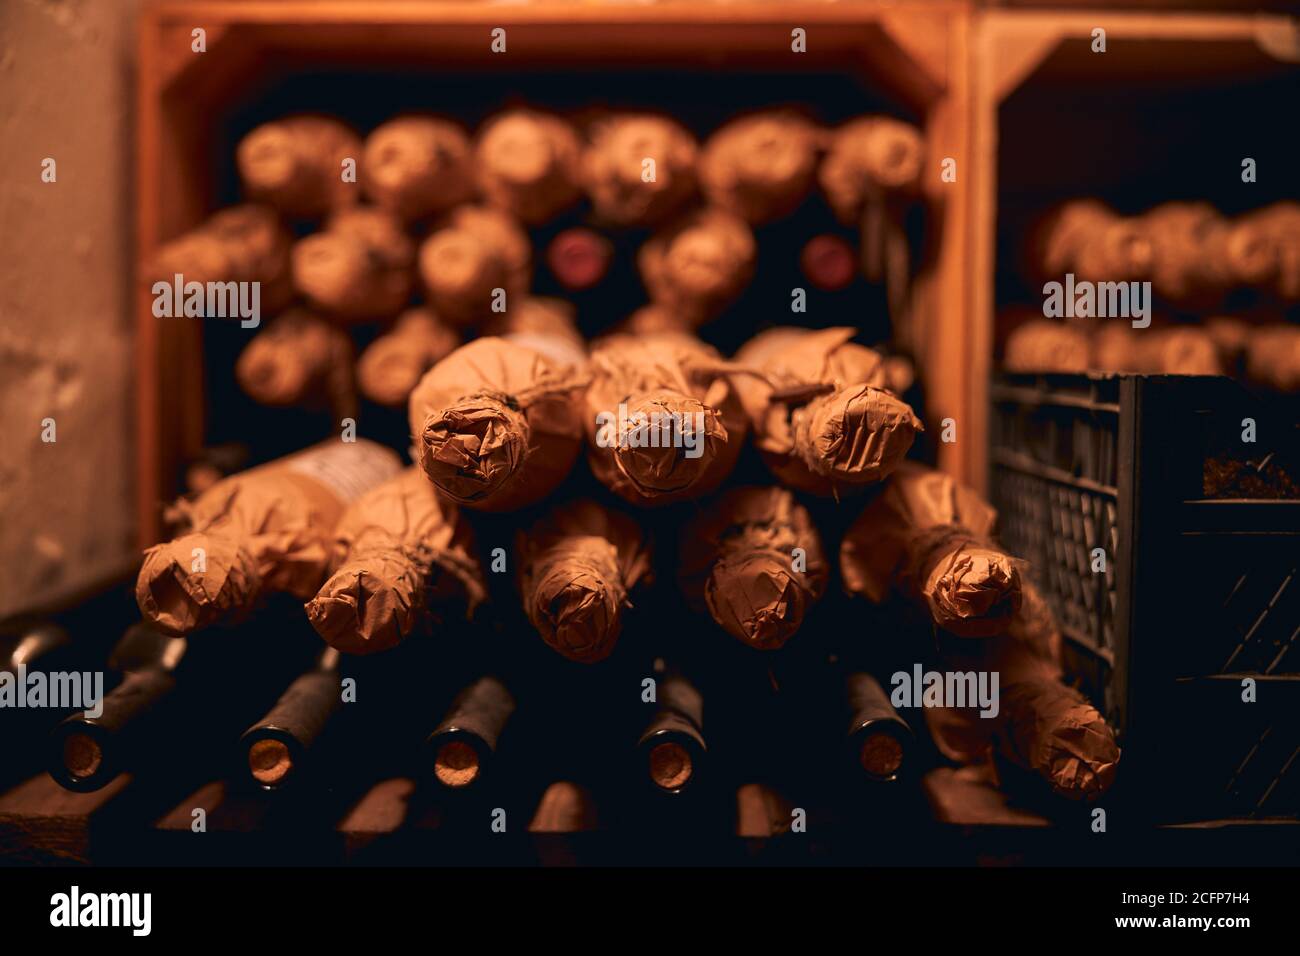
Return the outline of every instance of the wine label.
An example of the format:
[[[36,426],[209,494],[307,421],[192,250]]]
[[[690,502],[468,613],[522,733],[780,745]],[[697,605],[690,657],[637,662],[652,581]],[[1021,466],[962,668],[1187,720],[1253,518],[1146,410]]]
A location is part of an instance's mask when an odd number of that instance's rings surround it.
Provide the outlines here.
[[[353,442],[333,442],[310,449],[288,460],[284,465],[288,470],[307,476],[330,490],[344,503],[350,502],[381,483],[395,476],[403,465],[399,458],[390,448],[365,440]]]

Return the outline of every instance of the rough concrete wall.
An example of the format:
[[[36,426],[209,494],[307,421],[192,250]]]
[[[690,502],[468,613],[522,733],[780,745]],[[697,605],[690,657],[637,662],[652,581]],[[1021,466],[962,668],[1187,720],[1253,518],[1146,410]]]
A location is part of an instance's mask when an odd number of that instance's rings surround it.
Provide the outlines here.
[[[132,336],[128,299],[131,240],[132,77],[136,0],[2,0],[0,8],[0,296],[0,618],[83,588],[124,567],[133,555]],[[41,182],[42,160],[55,159],[57,182]],[[55,442],[42,441],[43,419],[55,420]]]

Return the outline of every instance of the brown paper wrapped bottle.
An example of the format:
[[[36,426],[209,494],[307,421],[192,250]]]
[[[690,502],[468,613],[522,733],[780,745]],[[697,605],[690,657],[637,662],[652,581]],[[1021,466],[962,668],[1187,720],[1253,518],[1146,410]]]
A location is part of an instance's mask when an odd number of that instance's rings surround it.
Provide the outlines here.
[[[286,592],[305,600],[315,594],[330,566],[334,528],[348,503],[397,473],[401,462],[391,450],[368,441],[332,441],[222,480],[193,500],[177,503],[183,534],[146,550],[135,593],[144,619],[168,634],[185,635],[209,625],[238,619],[252,609],[264,595]]]
[[[1224,366],[1218,347],[1212,337],[1202,328],[1192,326],[1134,329],[1122,320],[1101,320],[1093,329],[1090,368],[1100,371],[1119,373],[1202,375],[1222,374]]]
[[[1171,202],[1154,207],[1141,217],[1142,226],[1152,245],[1151,279],[1155,292],[1166,301],[1185,307],[1210,308],[1218,304],[1229,291],[1240,286],[1259,285],[1271,281],[1277,270],[1277,250],[1264,229],[1248,219],[1228,220],[1206,202]]]
[[[290,261],[292,237],[274,209],[265,205],[242,204],[219,211],[194,230],[175,239],[160,248],[145,270],[147,280],[173,283],[176,275],[182,276],[183,282],[255,282],[260,283],[260,306],[263,313],[275,314],[286,305],[293,296]]]
[[[611,335],[596,342],[591,353],[591,383],[586,393],[584,414],[590,466],[597,479],[625,500],[641,506],[660,506],[703,496],[717,489],[733,469],[743,446],[747,424],[728,366],[717,352],[690,334],[667,332],[637,335]]]
[[[1238,222],[1267,237],[1274,250],[1275,269],[1271,286],[1274,293],[1283,303],[1294,303],[1300,301],[1300,201],[1282,201],[1270,205],[1241,217]]]
[[[243,188],[250,198],[271,204],[290,217],[317,218],[356,202],[359,195],[356,182],[344,181],[344,160],[360,161],[362,153],[361,139],[347,126],[335,119],[323,116],[305,114],[286,117],[266,123],[249,132],[239,143],[236,150],[236,161]]]
[[[587,383],[583,360],[564,339],[529,337],[526,344],[511,337],[481,337],[456,350],[430,369],[410,396],[409,417],[419,462],[428,478],[449,498],[468,507],[488,511],[511,511],[536,502],[554,492],[570,471],[582,445],[581,395]]]
[[[429,368],[460,346],[460,335],[455,329],[443,322],[429,308],[411,308],[400,315],[390,330],[374,340],[361,355],[356,365],[356,377],[361,393],[378,404],[398,408],[406,407],[411,392]]]
[[[511,299],[525,294],[530,283],[532,251],[529,238],[517,222],[507,213],[485,206],[460,206],[421,244],[418,255],[419,271],[431,305],[445,321],[461,327],[483,323],[500,309],[499,299],[504,293],[507,310]]]
[[[845,590],[876,604],[885,604],[894,592],[919,606],[939,629],[964,637],[986,637],[1005,632],[1021,603],[1022,578],[1014,560],[990,540],[998,514],[974,492],[944,474],[908,461],[893,474],[881,492],[860,514],[843,538],[839,554]]]
[[[1074,274],[1076,281],[1115,282],[1147,279],[1153,264],[1153,247],[1142,220],[1119,216],[1105,204],[1095,199],[1077,199],[1062,204],[1050,210],[1031,226],[1025,251],[1027,272],[1033,279],[1063,281],[1065,275]]]
[[[346,654],[368,654],[391,649],[418,630],[457,614],[469,615],[486,596],[484,575],[475,550],[472,530],[455,505],[440,496],[418,467],[409,467],[350,503],[335,528],[335,560],[333,572],[305,607],[309,621],[326,642]]]
[[[1003,367],[1011,372],[1042,373],[1082,373],[1090,368],[1090,339],[1083,330],[1062,322],[1045,319],[1036,319],[1021,324],[1008,337],[1004,346]]]
[[[980,716],[979,708],[926,707],[925,718],[938,749],[950,759],[965,763],[985,762],[994,748],[1005,761],[1043,779],[1056,795],[1073,800],[1093,800],[1109,789],[1115,778],[1120,754],[1113,732],[1101,714],[1078,692],[1061,681],[1061,636],[1051,611],[1040,593],[1027,580],[1023,586],[1023,601],[1005,635],[974,641],[940,634],[937,651],[942,665],[947,671],[998,674],[997,715]]]
[[[868,201],[882,199],[891,194],[911,194],[917,191],[925,157],[924,142],[921,131],[912,125],[886,116],[869,116],[853,120],[833,131],[829,138],[829,149],[818,170],[820,185],[832,210],[841,222],[852,225],[861,222]]]
[[[235,376],[244,392],[261,404],[274,407],[326,408],[340,417],[356,417],[356,388],[353,369],[353,345],[349,335],[329,321],[305,309],[295,309],[278,316],[257,333],[240,354],[235,367]]]
[[[556,507],[518,537],[517,547],[520,562],[519,587],[525,612],[547,645],[569,660],[590,664],[604,659],[611,654],[621,633],[624,610],[632,605],[629,596],[640,584],[647,584],[651,573],[650,550],[639,525],[633,519],[590,500],[578,500]]]
[[[664,333],[674,333],[693,334],[694,324],[679,314],[661,305],[648,304],[639,308],[612,329],[612,334],[644,335]]]
[[[375,204],[408,222],[444,212],[471,199],[475,191],[469,137],[455,122],[433,116],[413,115],[398,117],[380,125],[365,140],[360,181],[365,195]]]
[[[706,141],[700,154],[699,175],[703,192],[710,203],[756,225],[782,217],[794,211],[810,192],[822,136],[821,131],[802,117],[789,113],[769,111],[735,119],[717,130]]]
[[[294,245],[292,256],[294,286],[305,298],[319,309],[342,321],[361,322],[394,316],[408,303],[413,283],[414,245],[396,217],[375,207],[358,207],[340,211],[331,217],[323,231],[307,236]]]
[[[721,628],[750,647],[761,650],[778,650],[798,631],[809,608],[824,595],[829,572],[818,533],[808,513],[789,490],[777,487],[734,486],[712,501],[681,531],[679,583],[692,608],[710,615]]]
[[[500,114],[487,122],[479,132],[474,145],[474,167],[479,188],[485,199],[530,226],[542,224],[577,201],[580,194],[578,183],[581,158],[581,143],[573,127],[557,115],[517,108]]]
[[[814,331],[791,327],[775,327],[752,338],[735,356],[736,365],[759,372],[761,376],[736,376],[736,382],[759,449],[768,466],[781,481],[797,489],[820,495],[838,495],[860,490],[887,477],[905,457],[922,425],[910,406],[892,393],[891,367],[877,351],[850,342],[857,330],[848,327]]]
[[[754,236],[744,221],[723,210],[710,208],[681,217],[651,237],[640,249],[637,259],[642,281],[653,302],[696,326],[714,318],[742,292],[752,278],[757,252]]]
[[[1300,326],[1279,324],[1266,326],[1253,330],[1246,342],[1245,362],[1247,375],[1251,380],[1276,390],[1286,392],[1300,392]]]
[[[650,114],[615,114],[593,124],[582,162],[583,183],[597,217],[604,222],[619,226],[652,226],[675,213],[695,194],[698,146],[693,136],[674,120]]]
[[[585,364],[586,342],[576,324],[576,310],[572,304],[560,298],[527,296],[511,301],[510,307],[487,320],[481,330],[483,335],[512,337],[514,341],[534,344],[541,350],[552,354],[563,362]]]

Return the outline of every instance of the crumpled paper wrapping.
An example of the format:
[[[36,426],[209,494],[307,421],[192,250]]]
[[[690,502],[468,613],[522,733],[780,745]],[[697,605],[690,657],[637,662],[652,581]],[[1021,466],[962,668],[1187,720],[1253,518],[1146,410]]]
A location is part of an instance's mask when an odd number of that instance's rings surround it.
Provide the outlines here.
[[[590,664],[607,658],[613,650],[620,635],[624,608],[632,606],[628,596],[638,584],[647,583],[651,572],[650,549],[636,521],[589,500],[578,500],[556,507],[518,538],[520,561],[519,583],[524,609],[546,644],[569,660]]]
[[[806,509],[783,487],[733,487],[714,500],[682,531],[679,583],[690,604],[699,612],[706,611],[726,632],[756,650],[776,650],[797,632],[809,607],[824,595],[829,572],[819,535]]]
[[[467,205],[456,208],[431,233],[419,248],[418,267],[430,304],[441,318],[457,326],[475,325],[491,319],[498,287],[506,292],[507,312],[514,302],[525,295],[531,280],[532,248],[528,235],[508,213],[486,206]]]
[[[474,185],[469,138],[463,128],[454,122],[436,116],[410,115],[395,118],[376,127],[365,140],[360,183],[367,197],[381,207],[409,222],[440,213],[472,198]]]
[[[879,198],[889,193],[907,193],[917,190],[925,157],[923,136],[915,126],[884,116],[871,116],[852,120],[830,133],[827,154],[819,169],[818,177],[829,204],[840,221],[849,224],[859,223],[869,198]]]
[[[1205,330],[1194,326],[1139,329],[1134,329],[1123,320],[1098,320],[1092,338],[1090,368],[1110,372],[1125,372],[1159,374],[1214,375],[1223,373],[1223,364],[1219,349],[1214,340]]]
[[[323,231],[306,236],[295,244],[292,253],[294,287],[314,305],[338,319],[353,322],[387,318],[396,314],[407,304],[413,286],[415,253],[413,241],[406,235],[402,222],[391,214],[375,207],[357,207],[337,212],[330,217]]]
[[[563,299],[548,297],[528,296],[513,300],[506,312],[494,313],[481,329],[483,335],[509,337],[514,341],[531,344],[560,361],[572,364],[586,364],[586,341],[575,323],[576,310],[572,304]]]
[[[623,333],[635,336],[668,332],[693,333],[694,325],[686,318],[661,305],[648,304],[639,308],[613,328],[612,333]]]
[[[177,506],[184,534],[150,548],[145,553],[135,592],[144,619],[168,634],[183,635],[217,623],[238,619],[268,593],[286,592],[305,600],[316,592],[329,567],[333,550],[333,530],[349,502],[398,472],[401,462],[391,450],[365,440],[353,442],[328,441],[305,451],[223,479],[191,501],[181,501]]]
[[[1282,302],[1293,303],[1300,300],[1300,203],[1293,200],[1276,202],[1240,217],[1239,222],[1247,223],[1267,237],[1274,247],[1276,255],[1276,267],[1271,285],[1274,293]]]
[[[614,114],[595,123],[589,133],[590,142],[583,156],[583,180],[595,214],[602,221],[621,226],[652,225],[677,212],[695,193],[698,146],[693,135],[673,119],[649,114]],[[644,177],[646,159],[654,160],[654,178],[648,182]]]
[[[235,377],[244,392],[261,404],[274,407],[299,406],[330,409],[338,418],[356,415],[356,386],[353,373],[353,349],[351,337],[328,320],[304,309],[295,309],[278,316],[257,333],[241,353],[235,365]]]
[[[282,118],[259,126],[246,135],[236,147],[236,161],[245,194],[256,200],[268,202],[290,217],[316,218],[356,202],[359,197],[358,184],[343,181],[342,174],[343,159],[358,159],[362,154],[362,144],[355,132],[336,119],[318,115],[302,114]]]
[[[276,313],[293,297],[290,258],[293,237],[270,206],[247,203],[220,210],[194,230],[163,245],[145,269],[145,277],[149,282],[162,281],[172,285],[175,275],[180,274],[185,282],[246,282],[260,282],[260,307],[263,313]]]
[[[900,464],[922,426],[909,405],[887,390],[893,384],[890,364],[873,350],[850,342],[857,331],[851,328],[833,328],[817,331],[779,326],[754,336],[735,356],[737,365],[759,372],[761,376],[737,376],[735,380],[761,454],[778,479],[796,489],[822,495],[844,494],[882,480]]]
[[[1228,290],[1241,285],[1259,285],[1271,282],[1278,265],[1277,250],[1264,229],[1247,219],[1229,221],[1207,202],[1170,202],[1156,206],[1139,218],[1152,247],[1151,280],[1156,293],[1165,300],[1186,307],[1210,308],[1220,302]]]
[[[581,396],[587,384],[585,368],[560,361],[555,350],[548,352],[512,338],[481,337],[458,349],[431,368],[410,395],[409,418],[419,463],[430,480],[451,500],[484,511],[511,511],[540,500],[556,489],[569,472],[582,446]],[[558,350],[567,348],[563,341],[551,340]]]
[[[707,139],[701,152],[699,172],[702,188],[709,202],[753,224],[760,224],[788,214],[797,208],[810,191],[823,134],[817,127],[795,114],[777,111],[768,111],[736,119],[722,126]]]
[[[1077,691],[1057,681],[1027,681],[1003,687],[1001,697],[1003,716],[999,729],[999,753],[1013,763],[1044,778],[1057,795],[1070,799],[1094,799],[1108,790],[1114,780],[1120,755],[1113,733],[1103,716]]]
[[[398,317],[391,330],[375,339],[360,356],[356,366],[356,378],[362,394],[378,404],[393,407],[405,407],[412,391],[428,369],[457,348],[461,338],[456,330],[442,321],[429,309],[421,307],[407,310]]]
[[[1094,199],[1077,199],[1062,204],[1052,209],[1031,227],[1025,251],[1027,272],[1034,278],[1062,281],[1067,273],[1073,273],[1077,281],[1125,281],[1147,279],[1153,262],[1153,246],[1145,227],[1139,220],[1120,216],[1103,203]]]
[[[757,255],[756,241],[747,224],[741,219],[721,209],[707,208],[680,217],[653,235],[639,250],[637,260],[642,280],[652,301],[696,326],[714,318],[742,292],[752,277]]]
[[[1005,632],[1021,603],[1022,579],[1014,560],[990,541],[997,512],[972,491],[942,473],[908,461],[898,469],[846,533],[839,550],[845,590],[882,605],[896,591],[925,610],[937,628],[965,637],[986,637]]]
[[[395,647],[428,621],[462,609],[468,615],[487,596],[484,575],[475,551],[472,530],[455,505],[441,498],[418,467],[409,467],[350,504],[335,527],[336,569],[304,609],[314,628],[328,644],[347,654],[370,654]]]
[[[688,333],[665,332],[641,335],[611,335],[596,342],[591,353],[591,384],[586,393],[584,414],[590,465],[598,480],[627,501],[643,506],[657,506],[702,496],[718,488],[733,469],[743,445],[747,424],[728,366],[716,351]],[[661,422],[678,422],[697,437],[696,424],[703,423],[703,436],[690,439],[701,454],[688,458],[682,439],[665,443],[661,431],[655,434],[662,447],[633,447],[650,440],[656,414]],[[642,412],[650,426],[640,429],[634,416]],[[624,424],[618,422],[620,403],[626,407]],[[609,421],[598,424],[598,416],[608,416]]]
[[[1277,390],[1291,392],[1300,391],[1300,327],[1292,325],[1268,325],[1252,331],[1246,341],[1245,354],[1246,371],[1252,380]]]
[[[479,188],[486,199],[529,225],[540,225],[579,199],[579,174],[581,143],[573,127],[558,116],[533,110],[517,109],[498,114],[480,130],[474,148],[474,162]]]
[[[1069,799],[1094,799],[1113,783],[1120,754],[1113,732],[1102,716],[1082,695],[1062,682],[1060,662],[1062,638],[1049,606],[1034,586],[1025,581],[1021,606],[1005,635],[976,641],[945,635],[939,636],[939,658],[945,670],[996,672],[999,676],[999,714],[994,718],[981,718],[977,708],[925,708],[925,718],[938,748],[947,758],[964,763],[987,762],[993,748],[1011,763],[1044,779],[1056,794]]]
[[[1009,371],[1024,372],[1083,373],[1090,367],[1090,341],[1088,335],[1076,326],[1047,319],[1033,319],[1017,327],[1007,338],[1004,348],[1003,367]]]

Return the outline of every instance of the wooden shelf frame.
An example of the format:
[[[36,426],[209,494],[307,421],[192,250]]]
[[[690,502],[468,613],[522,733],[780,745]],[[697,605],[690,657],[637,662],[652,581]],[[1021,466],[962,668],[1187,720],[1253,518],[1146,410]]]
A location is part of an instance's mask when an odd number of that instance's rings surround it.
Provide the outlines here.
[[[999,107],[1018,90],[1041,79],[1040,68],[1069,43],[1089,50],[1094,28],[1105,28],[1108,50],[1130,41],[1165,44],[1172,50],[1191,43],[1207,55],[1193,59],[1166,57],[1151,63],[1151,75],[1196,77],[1235,76],[1250,61],[1300,65],[1300,21],[1283,15],[1256,13],[1212,14],[1180,12],[1130,12],[1107,9],[1062,12],[983,10],[974,13],[971,71],[972,186],[970,191],[968,283],[971,299],[968,308],[971,324],[968,339],[973,368],[968,380],[973,389],[967,398],[968,431],[982,438],[967,450],[964,471],[982,491],[988,483],[989,388],[995,342],[999,150],[1001,146]],[[1090,77],[1087,82],[1127,83],[1136,79],[1128,72]],[[1080,196],[1088,191],[1087,184],[1062,183],[1062,199],[1072,185]],[[1065,81],[1086,82],[1076,76]]]
[[[790,56],[791,29],[806,28],[811,58],[829,52],[924,119],[930,157],[926,181],[927,202],[943,216],[940,237],[913,290],[911,333],[928,390],[932,429],[945,417],[963,417],[975,364],[969,361],[972,327],[966,319],[966,182],[940,183],[940,158],[968,156],[968,68],[970,9],[965,0],[802,2],[691,2],[672,0],[647,6],[570,0],[522,5],[467,2],[275,0],[163,0],[147,6],[141,18],[138,84],[137,259],[143,263],[164,242],[203,220],[210,173],[208,116],[233,92],[247,88],[268,64],[346,65],[362,53],[391,62],[483,65],[490,59],[490,30],[505,26],[514,63],[539,67],[576,62],[773,65]],[[204,431],[204,392],[200,326],[190,321],[154,318],[143,282],[137,302],[138,529],[142,547],[158,540],[161,504],[174,494],[181,463],[198,452]],[[976,435],[968,430],[960,444],[940,446],[940,466],[970,481]],[[191,34],[199,26],[206,31],[207,52],[191,52]]]

